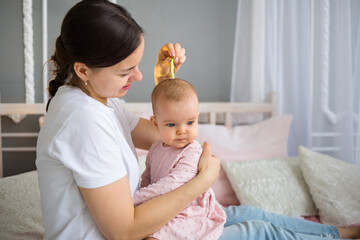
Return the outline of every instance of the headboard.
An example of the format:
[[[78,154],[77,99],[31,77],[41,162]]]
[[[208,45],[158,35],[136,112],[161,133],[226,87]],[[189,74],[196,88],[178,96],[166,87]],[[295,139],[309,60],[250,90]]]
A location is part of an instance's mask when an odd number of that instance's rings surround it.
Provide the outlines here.
[[[270,116],[277,116],[279,113],[279,97],[277,92],[270,92],[270,102],[256,103],[251,102],[245,103],[219,102],[200,102],[199,107],[199,111],[202,116],[208,116],[206,119],[206,123],[213,124],[219,124],[218,120],[219,116],[223,119],[222,124],[228,127],[232,127],[232,113],[264,113]],[[36,132],[15,132],[17,133],[3,131],[1,124],[1,117],[14,114],[39,115],[45,114],[46,104],[42,103],[28,104],[16,103],[12,104],[8,103],[1,103],[0,108],[0,178],[3,177],[3,152],[27,152],[35,151],[37,147],[23,147],[19,146],[13,147],[3,147],[2,142],[3,138],[36,138],[39,134]],[[131,102],[126,102],[125,105],[128,109],[136,113],[141,114],[152,113],[151,103],[147,102],[141,102],[137,103]]]

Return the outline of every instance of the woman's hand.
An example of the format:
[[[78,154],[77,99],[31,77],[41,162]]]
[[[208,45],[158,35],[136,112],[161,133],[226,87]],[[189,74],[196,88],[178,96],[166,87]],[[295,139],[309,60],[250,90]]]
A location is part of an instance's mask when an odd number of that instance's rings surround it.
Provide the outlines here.
[[[154,78],[156,85],[163,80],[171,78],[170,65],[171,59],[174,58],[174,64],[175,68],[174,69],[175,73],[180,69],[181,65],[185,62],[186,58],[185,53],[185,49],[181,47],[182,46],[178,43],[172,44],[173,43],[168,43],[162,47],[159,52],[156,64],[154,70]]]
[[[212,155],[210,143],[209,145],[207,142],[204,142],[203,147],[203,151],[198,164],[199,175],[202,174],[208,179],[209,187],[215,182],[219,175],[220,167],[220,161],[216,156]]]

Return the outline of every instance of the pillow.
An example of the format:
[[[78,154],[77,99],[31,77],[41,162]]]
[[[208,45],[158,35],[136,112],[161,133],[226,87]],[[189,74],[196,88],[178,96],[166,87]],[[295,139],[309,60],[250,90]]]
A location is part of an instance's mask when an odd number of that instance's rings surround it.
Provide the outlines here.
[[[298,150],[301,161],[300,165],[303,173],[304,178],[308,185],[314,202],[319,211],[319,216],[322,223],[341,226],[347,225],[358,224],[360,223],[360,171],[356,166],[323,154],[318,153],[304,147],[300,146]]]
[[[270,118],[252,125],[238,126],[229,129],[224,126],[204,124],[199,124],[198,142],[203,143],[205,140],[211,144],[212,152],[220,159],[222,163],[227,162],[243,160],[251,160],[264,158],[281,157],[287,157],[287,143],[290,125],[293,117],[290,115],[283,115]],[[226,175],[222,168],[218,179],[212,187],[215,193],[217,199],[223,206],[236,205],[240,204],[232,189],[229,181],[226,176]]]
[[[146,155],[140,155],[142,156],[138,156],[139,169],[140,177],[145,170],[146,168]]]
[[[247,204],[259,207],[267,211],[290,216],[298,215],[305,216],[316,215],[317,211],[310,195],[308,187],[302,175],[298,157],[286,157],[284,158],[277,158],[235,162],[227,162],[223,163],[223,167],[232,186],[238,198],[242,204]]]
[[[26,173],[0,179],[0,239],[6,239],[10,240],[14,239],[42,239],[43,237],[44,231],[42,223],[42,219],[40,201],[40,193],[38,187],[37,175],[36,171]]]

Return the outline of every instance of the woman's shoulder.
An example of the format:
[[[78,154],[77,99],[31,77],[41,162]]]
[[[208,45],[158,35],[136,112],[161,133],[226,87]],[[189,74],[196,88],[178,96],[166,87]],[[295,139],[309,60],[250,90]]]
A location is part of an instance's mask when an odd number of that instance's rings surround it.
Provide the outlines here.
[[[48,111],[45,118],[45,122],[49,122],[53,125],[54,124],[65,125],[70,122],[74,125],[85,125],[89,123],[104,122],[104,120],[110,118],[108,117],[114,110],[106,106],[94,99],[88,96],[76,87],[66,86],[62,86],[58,91],[50,103]],[[62,127],[58,126],[56,127],[60,129]]]
[[[73,109],[77,110],[82,108],[87,107],[90,109],[95,109],[108,111],[112,109],[95,99],[91,97],[85,93],[77,87],[71,86],[62,86],[59,90],[57,94],[55,96],[53,100],[57,101],[64,106],[69,109]]]
[[[54,97],[50,102],[49,111],[53,109],[56,111],[71,112],[86,111],[112,111],[112,109],[106,106],[93,98],[89,96],[77,87],[69,86],[61,86],[58,91]]]

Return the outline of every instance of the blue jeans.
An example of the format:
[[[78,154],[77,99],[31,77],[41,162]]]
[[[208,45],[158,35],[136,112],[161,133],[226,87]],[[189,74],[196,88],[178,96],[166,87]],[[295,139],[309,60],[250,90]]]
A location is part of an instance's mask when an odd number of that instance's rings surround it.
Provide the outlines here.
[[[231,206],[224,208],[227,217],[223,232],[219,240],[233,240],[237,239],[241,240],[250,239],[288,240],[299,239],[309,240],[340,239],[339,233],[336,227],[287,216],[285,216],[268,212],[256,207],[247,205],[241,205],[239,206]]]

